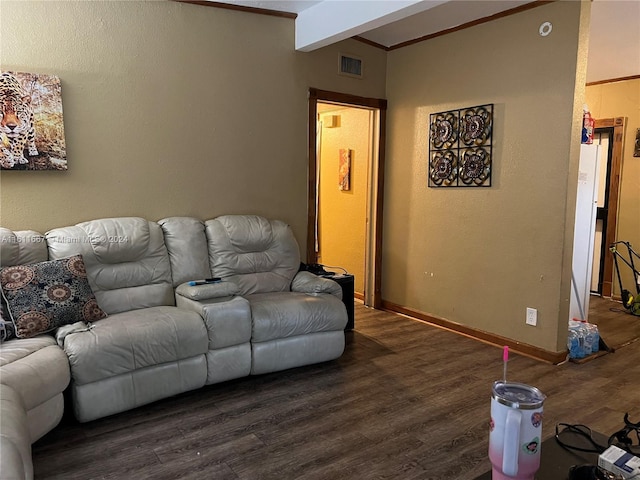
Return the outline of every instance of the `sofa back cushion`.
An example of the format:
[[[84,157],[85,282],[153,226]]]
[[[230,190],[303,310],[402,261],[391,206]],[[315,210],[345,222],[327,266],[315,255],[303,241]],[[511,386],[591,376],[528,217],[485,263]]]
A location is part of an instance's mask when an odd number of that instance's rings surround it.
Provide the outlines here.
[[[46,237],[50,260],[64,258],[79,254],[83,256],[88,279],[97,301],[104,311],[110,314],[162,305],[174,305],[174,299],[168,252],[164,243],[163,232],[157,223],[135,217],[102,219],[85,222],[73,226],[54,229],[46,233]]]
[[[209,258],[204,224],[201,220],[189,217],[172,217],[158,221],[164,233],[164,240],[168,251],[171,267],[173,285],[177,286],[185,282],[193,280],[201,280],[210,277]]]
[[[10,266],[28,264],[40,262],[48,260],[47,246],[43,235],[37,232],[29,230],[23,231],[12,231],[6,228],[0,227],[0,266]]]
[[[48,256],[47,247],[44,235],[32,230],[14,231],[0,226],[0,267],[30,264],[42,262],[48,260]],[[15,326],[9,314],[5,301],[4,296],[0,294],[0,341],[9,340],[16,337],[16,333]]]
[[[271,220],[255,215],[226,215],[205,222],[211,272],[213,276],[224,278],[237,284],[241,295],[282,291],[289,291],[292,279],[300,268],[300,257],[299,248],[291,229],[286,223],[276,220]]]

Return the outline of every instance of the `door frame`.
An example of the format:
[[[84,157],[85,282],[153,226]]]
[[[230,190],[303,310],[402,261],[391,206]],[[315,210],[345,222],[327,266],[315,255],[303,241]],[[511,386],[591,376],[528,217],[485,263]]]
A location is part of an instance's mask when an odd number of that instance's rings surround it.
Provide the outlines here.
[[[613,146],[612,155],[610,161],[610,175],[607,187],[608,192],[607,199],[608,210],[606,220],[606,228],[603,241],[607,247],[616,241],[617,224],[622,164],[625,117],[597,119],[596,118],[594,128],[613,128],[613,135],[611,139]],[[602,278],[602,297],[611,297],[613,289],[613,260],[612,255],[604,255]]]
[[[363,97],[342,93],[310,88],[309,92],[308,145],[308,208],[307,231],[307,246],[306,259],[307,263],[317,263],[317,258],[315,250],[315,227],[317,220],[316,198],[318,193],[316,189],[317,153],[316,147],[317,137],[317,101],[335,103],[353,107],[361,107],[377,109],[379,113],[379,119],[377,143],[378,147],[377,158],[373,159],[374,167],[377,171],[377,181],[373,187],[375,199],[373,204],[374,238],[371,243],[373,247],[373,265],[372,306],[377,309],[381,308],[382,302],[381,293],[382,233],[385,153],[386,137],[386,119],[387,101],[382,99]],[[371,278],[370,271],[366,275]]]

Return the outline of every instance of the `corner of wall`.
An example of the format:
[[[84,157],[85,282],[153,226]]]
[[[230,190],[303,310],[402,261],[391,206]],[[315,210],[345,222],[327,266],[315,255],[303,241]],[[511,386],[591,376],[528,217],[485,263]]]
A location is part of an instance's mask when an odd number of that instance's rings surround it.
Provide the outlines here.
[[[576,69],[571,130],[571,139],[569,153],[569,167],[567,181],[567,195],[565,207],[565,222],[563,248],[561,282],[560,287],[562,292],[568,292],[560,297],[559,312],[559,320],[557,326],[557,336],[556,347],[558,351],[566,347],[567,323],[569,319],[573,258],[574,229],[576,208],[577,181],[580,156],[580,142],[586,89],[587,67],[591,5],[590,1],[581,1],[578,36],[578,45],[576,59]],[[561,321],[565,318],[566,322]]]

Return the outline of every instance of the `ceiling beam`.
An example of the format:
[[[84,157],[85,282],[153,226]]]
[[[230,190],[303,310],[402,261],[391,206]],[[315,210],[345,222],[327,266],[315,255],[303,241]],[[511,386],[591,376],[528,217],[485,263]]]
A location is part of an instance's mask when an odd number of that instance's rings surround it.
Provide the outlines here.
[[[437,6],[448,0],[406,0],[384,1],[368,0],[354,1],[333,1],[329,0],[317,4],[299,13],[295,21],[295,40],[296,50],[308,52],[351,37],[392,22],[396,21]]]

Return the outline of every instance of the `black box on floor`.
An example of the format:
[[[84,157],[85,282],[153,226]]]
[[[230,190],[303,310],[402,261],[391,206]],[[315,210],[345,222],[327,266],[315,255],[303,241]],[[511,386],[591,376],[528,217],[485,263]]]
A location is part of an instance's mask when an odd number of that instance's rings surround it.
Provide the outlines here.
[[[343,274],[341,275],[334,275],[326,278],[330,278],[337,282],[342,287],[342,299],[344,304],[345,304],[348,316],[348,322],[344,330],[353,330],[354,328],[354,275],[348,274]]]

